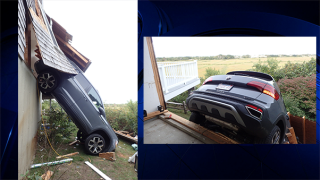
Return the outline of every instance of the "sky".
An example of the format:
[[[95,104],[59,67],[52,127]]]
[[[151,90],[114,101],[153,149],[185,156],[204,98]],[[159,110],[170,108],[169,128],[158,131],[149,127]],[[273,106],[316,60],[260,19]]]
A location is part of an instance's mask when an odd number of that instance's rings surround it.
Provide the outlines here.
[[[125,103],[130,100],[137,101],[137,1],[133,0],[129,0],[113,1],[109,0],[101,1],[77,1],[73,0],[69,1],[47,0],[43,0],[43,6],[46,13],[63,27],[74,37],[71,45],[86,57],[90,59],[92,63],[84,74],[99,92],[103,102],[109,104],[120,104]]]
[[[248,55],[277,54],[316,54],[316,37],[152,37],[153,41],[154,49],[156,57],[169,57],[192,56],[213,56],[221,54],[226,55],[243,55],[250,54]]]

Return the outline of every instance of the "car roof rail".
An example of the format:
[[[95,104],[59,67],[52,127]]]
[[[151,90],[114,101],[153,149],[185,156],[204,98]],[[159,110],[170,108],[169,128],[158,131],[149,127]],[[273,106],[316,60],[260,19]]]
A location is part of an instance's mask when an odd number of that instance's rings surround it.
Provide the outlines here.
[[[274,81],[273,77],[270,75],[264,73],[252,71],[231,71],[233,72],[228,72],[227,75],[235,75],[248,76],[262,79],[272,81],[270,80]]]

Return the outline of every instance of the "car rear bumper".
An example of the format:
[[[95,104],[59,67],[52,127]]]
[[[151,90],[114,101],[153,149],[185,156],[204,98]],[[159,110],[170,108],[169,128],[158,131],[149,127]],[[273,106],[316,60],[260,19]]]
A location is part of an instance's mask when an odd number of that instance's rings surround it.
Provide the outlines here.
[[[202,93],[203,94],[195,94],[195,93],[187,98],[186,102],[188,107],[190,111],[195,111],[218,119],[236,125],[241,129],[251,135],[256,137],[263,138],[267,136],[270,132],[273,126],[268,117],[267,108],[263,107],[263,105],[253,101],[247,102],[243,100],[242,101],[238,99],[234,99],[230,97],[227,98],[222,96],[214,95],[210,94],[210,95]],[[245,106],[249,104],[257,105],[263,110],[263,114],[261,119],[252,116],[248,111]]]

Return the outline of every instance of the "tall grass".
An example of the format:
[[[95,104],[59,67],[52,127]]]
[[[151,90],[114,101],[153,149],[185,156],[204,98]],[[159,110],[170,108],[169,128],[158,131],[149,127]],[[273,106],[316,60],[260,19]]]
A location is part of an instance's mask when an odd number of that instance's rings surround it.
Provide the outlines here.
[[[121,130],[125,131],[134,132],[134,134],[137,134],[137,101],[134,101],[130,100],[126,104],[116,105],[118,104],[109,105],[105,105],[105,109],[106,117],[111,126],[116,130]]]

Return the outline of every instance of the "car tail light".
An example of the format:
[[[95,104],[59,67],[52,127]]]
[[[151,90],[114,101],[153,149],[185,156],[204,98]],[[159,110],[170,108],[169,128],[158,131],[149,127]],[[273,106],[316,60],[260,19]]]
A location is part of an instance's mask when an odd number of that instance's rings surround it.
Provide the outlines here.
[[[204,81],[202,85],[204,85],[208,82],[212,81],[212,79],[214,78],[210,77],[208,78]]]
[[[263,93],[268,95],[272,97],[276,100],[280,99],[279,98],[279,95],[275,88],[267,84],[260,82],[256,81],[252,81],[246,84],[249,86],[251,86],[256,88]]]
[[[259,119],[263,118],[262,117],[262,114],[263,110],[255,106],[251,105],[246,105],[248,106],[245,106],[250,115],[255,117]]]

